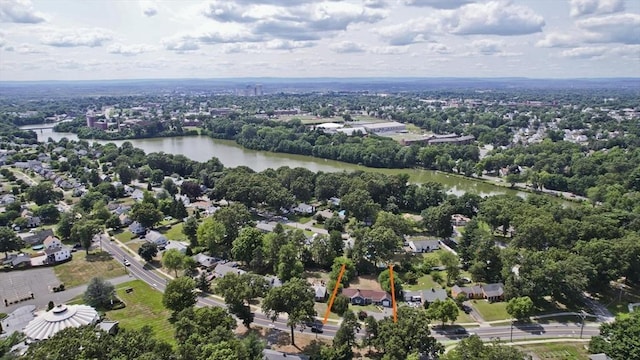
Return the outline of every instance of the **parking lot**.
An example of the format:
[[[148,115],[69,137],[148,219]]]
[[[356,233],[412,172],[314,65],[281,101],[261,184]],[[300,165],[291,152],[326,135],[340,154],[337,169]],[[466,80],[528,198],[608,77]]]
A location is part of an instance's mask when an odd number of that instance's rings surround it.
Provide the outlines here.
[[[53,269],[48,267],[19,270],[0,273],[0,312],[8,313],[24,305],[34,305],[38,307],[45,307],[50,300],[56,301],[58,293],[54,294],[50,289],[52,286],[56,286],[60,283],[55,275]],[[31,293],[35,299],[31,299],[7,306],[5,306],[4,299],[10,301],[30,297]]]

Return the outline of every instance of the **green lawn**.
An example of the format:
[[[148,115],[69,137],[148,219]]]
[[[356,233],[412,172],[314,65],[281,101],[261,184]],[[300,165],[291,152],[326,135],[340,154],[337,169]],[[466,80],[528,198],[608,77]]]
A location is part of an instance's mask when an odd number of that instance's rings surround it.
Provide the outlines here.
[[[460,310],[458,314],[458,316],[456,320],[456,323],[475,323],[476,321],[474,318],[469,315],[468,315],[463,311]]]
[[[539,358],[543,360],[548,359],[579,360],[588,359],[588,353],[585,347],[585,342],[563,342],[561,343],[551,342],[549,343],[531,344],[519,346],[517,348],[527,353],[534,353]]]
[[[168,229],[159,231],[162,233],[166,236],[168,240],[184,241],[186,240],[186,236],[182,231],[183,227],[183,223],[181,222],[175,225],[174,225]]]
[[[127,274],[125,268],[120,262],[113,259],[111,255],[106,252],[94,251],[87,256],[85,251],[80,251],[73,253],[73,259],[65,263],[53,267],[54,272],[60,281],[65,284],[65,288],[69,288],[88,283],[91,278],[98,276],[108,279]]]
[[[328,305],[328,303],[321,303],[317,302],[313,305],[316,311],[319,318],[323,319]],[[336,314],[332,312],[330,312],[329,317],[329,319],[332,319],[339,320],[341,317]]]
[[[474,308],[478,311],[485,321],[493,321],[506,319],[510,318],[510,317],[506,310],[507,302],[500,302],[490,303],[485,300],[472,300],[471,302]]]
[[[435,282],[430,274],[418,278],[417,283],[414,285],[404,285],[403,287],[404,289],[413,291],[420,290],[428,290],[432,288],[439,289],[443,287],[439,285],[439,284]]]
[[[360,311],[373,312],[380,313],[382,312],[378,306],[373,305],[369,305],[363,306],[350,304],[348,308],[357,314]]]
[[[123,308],[106,312],[106,317],[112,320],[119,321],[121,328],[139,329],[146,325],[150,326],[158,338],[173,344],[175,343],[173,327],[168,320],[172,313],[162,305],[162,293],[154,289],[139,279],[119,285],[116,289],[118,297],[127,305]],[[126,294],[125,288],[133,288],[132,292]]]
[[[114,237],[120,241],[124,243],[125,243],[136,237],[136,236],[129,231],[127,230],[123,231],[121,231],[114,234]]]

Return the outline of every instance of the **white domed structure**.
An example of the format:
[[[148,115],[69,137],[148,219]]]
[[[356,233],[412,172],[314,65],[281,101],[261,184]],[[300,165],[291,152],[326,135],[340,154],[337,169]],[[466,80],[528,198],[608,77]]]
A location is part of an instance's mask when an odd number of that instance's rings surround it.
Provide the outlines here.
[[[35,341],[47,339],[51,337],[58,332],[66,328],[73,327],[79,327],[84,325],[93,324],[99,320],[99,316],[97,312],[93,307],[85,305],[66,305],[62,304],[55,307],[51,311],[42,312],[25,327],[24,332],[28,339]]]

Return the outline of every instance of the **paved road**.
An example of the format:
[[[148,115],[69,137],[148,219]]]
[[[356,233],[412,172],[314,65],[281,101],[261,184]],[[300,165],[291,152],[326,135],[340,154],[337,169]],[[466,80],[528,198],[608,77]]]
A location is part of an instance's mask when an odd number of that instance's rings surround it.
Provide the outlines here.
[[[538,338],[580,337],[581,323],[567,323],[533,324],[510,326],[502,326],[475,328],[468,328],[469,333],[474,333],[484,340],[499,338],[504,341],[512,340],[532,340]],[[168,279],[157,272],[147,265],[143,265],[139,257],[120,247],[116,241],[103,241],[102,245],[104,249],[112,254],[114,258],[120,261],[127,259],[131,264],[128,268],[129,273],[133,276],[144,281],[161,292],[165,290]],[[268,328],[273,328],[288,332],[290,328],[286,325],[286,319],[280,318],[273,322],[263,314],[258,312],[255,315],[254,324]],[[447,327],[444,332],[437,328],[433,329],[433,334],[437,340],[459,340],[469,335],[453,335],[453,327]],[[212,297],[199,297],[197,306],[217,306],[227,308],[225,303]],[[587,338],[598,335],[599,331],[597,326],[586,324],[583,330],[583,337]],[[339,326],[328,324],[323,327],[324,332],[320,336],[331,338],[334,336]],[[364,335],[364,330],[360,330],[359,338]],[[306,333],[310,333],[310,329],[302,329]]]

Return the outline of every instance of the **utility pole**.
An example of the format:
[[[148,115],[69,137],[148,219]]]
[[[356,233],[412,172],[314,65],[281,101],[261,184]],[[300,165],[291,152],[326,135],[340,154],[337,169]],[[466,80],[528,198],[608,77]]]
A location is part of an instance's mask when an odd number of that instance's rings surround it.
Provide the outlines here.
[[[510,341],[512,344],[513,340],[513,332],[514,320],[511,321],[510,334]]]
[[[581,311],[580,315],[581,319],[581,324],[580,339],[582,339],[583,335],[584,326],[585,318],[586,317],[584,311]]]

